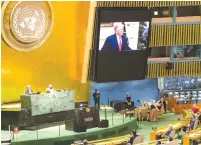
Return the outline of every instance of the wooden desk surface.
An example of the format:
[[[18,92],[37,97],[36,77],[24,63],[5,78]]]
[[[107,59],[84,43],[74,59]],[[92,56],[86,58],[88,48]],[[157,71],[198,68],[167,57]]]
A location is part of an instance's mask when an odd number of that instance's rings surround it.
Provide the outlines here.
[[[157,128],[157,131],[153,132],[155,131],[151,131],[150,134],[150,139],[151,141],[156,140],[157,140],[157,136],[162,135],[164,135],[168,130],[168,125],[165,126]],[[188,124],[184,121],[176,121],[172,123],[171,123],[173,127],[173,130],[177,131],[177,130],[182,128],[183,127],[187,125]]]
[[[130,134],[126,135],[117,137],[110,138],[99,140],[97,140],[89,142],[89,144],[102,145],[112,145],[121,143],[128,142],[129,138],[130,138]]]
[[[196,140],[201,138],[201,128],[197,128],[199,129],[193,130],[188,134],[185,134],[183,137],[183,145],[190,145],[190,140]]]
[[[136,144],[137,145],[157,145],[155,144],[159,141],[161,141],[161,143],[166,143],[167,141],[167,139],[159,139],[161,140],[156,140],[142,143]]]
[[[188,110],[189,108],[191,110],[192,109],[194,104],[177,104],[177,103],[174,98],[168,98],[168,110],[171,111],[172,111],[172,108],[174,108],[176,114],[183,114],[183,110],[186,109]],[[198,103],[196,104],[199,109],[201,109],[201,103]]]

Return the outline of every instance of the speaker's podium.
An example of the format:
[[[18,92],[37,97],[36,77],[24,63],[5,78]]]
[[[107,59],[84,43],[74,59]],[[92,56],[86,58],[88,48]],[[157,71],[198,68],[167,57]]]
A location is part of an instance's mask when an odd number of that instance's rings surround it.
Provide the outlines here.
[[[86,132],[87,129],[91,128],[98,127],[100,121],[99,110],[93,107],[87,107],[85,108],[78,108],[69,112],[67,116],[66,115],[65,124],[65,129],[77,132]]]

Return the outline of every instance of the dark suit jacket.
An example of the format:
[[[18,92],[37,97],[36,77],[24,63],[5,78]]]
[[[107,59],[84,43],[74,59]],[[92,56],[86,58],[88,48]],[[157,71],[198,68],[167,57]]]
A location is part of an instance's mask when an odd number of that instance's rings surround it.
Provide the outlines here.
[[[118,52],[119,50],[119,48],[117,38],[115,33],[114,35],[112,35],[108,37],[107,38],[101,50],[103,52]],[[126,37],[123,35],[122,38],[122,51],[128,50],[132,50],[128,45]]]
[[[96,92],[94,92],[93,95],[95,101],[99,101],[100,99],[100,92],[98,91]]]

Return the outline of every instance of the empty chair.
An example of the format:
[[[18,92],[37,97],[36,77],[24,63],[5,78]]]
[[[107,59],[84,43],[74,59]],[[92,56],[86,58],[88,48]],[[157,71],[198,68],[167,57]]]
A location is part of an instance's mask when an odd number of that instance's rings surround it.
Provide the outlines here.
[[[189,94],[191,94],[191,91],[186,91],[187,96]]]
[[[197,91],[192,91],[192,94],[197,94]]]
[[[173,92],[168,92],[169,95],[173,95]]]
[[[201,98],[198,98],[197,101],[197,103],[201,103]]]
[[[174,92],[174,95],[179,95],[179,92]]]
[[[197,98],[192,98],[191,100],[191,104],[196,104],[197,102]]]
[[[198,91],[198,94],[201,94],[201,91]]]
[[[184,95],[180,95],[179,99],[180,98],[184,98],[186,96]]]
[[[185,92],[180,92],[180,95],[185,95]]]
[[[173,92],[168,92],[168,97],[173,97]]]
[[[198,98],[201,98],[201,94],[198,94]]]
[[[193,93],[192,98],[197,98],[197,94],[194,94]]]
[[[179,99],[178,102],[178,104],[183,104],[184,103],[184,99]]]

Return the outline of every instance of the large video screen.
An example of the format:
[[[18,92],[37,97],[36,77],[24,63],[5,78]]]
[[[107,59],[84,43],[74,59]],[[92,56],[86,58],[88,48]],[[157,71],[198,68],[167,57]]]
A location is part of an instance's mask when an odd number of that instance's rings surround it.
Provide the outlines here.
[[[149,42],[151,19],[152,12],[147,8],[142,8],[138,9],[134,8],[98,8],[97,13],[97,20],[95,31],[95,36],[93,48],[95,49],[96,56],[95,63],[95,74],[94,81],[99,82],[112,82],[116,81],[139,80],[144,79],[146,75],[147,69],[147,62]]]

